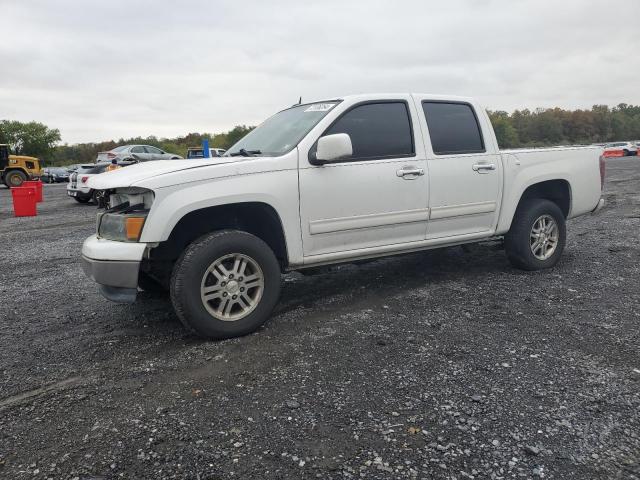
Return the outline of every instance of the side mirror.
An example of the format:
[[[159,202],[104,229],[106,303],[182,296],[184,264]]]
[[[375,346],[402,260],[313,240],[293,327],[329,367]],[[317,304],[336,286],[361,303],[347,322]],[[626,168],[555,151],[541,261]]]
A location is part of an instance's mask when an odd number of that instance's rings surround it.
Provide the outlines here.
[[[339,133],[320,137],[317,142],[316,160],[319,164],[332,162],[350,157],[353,153],[353,150],[351,140],[348,134],[344,133]]]

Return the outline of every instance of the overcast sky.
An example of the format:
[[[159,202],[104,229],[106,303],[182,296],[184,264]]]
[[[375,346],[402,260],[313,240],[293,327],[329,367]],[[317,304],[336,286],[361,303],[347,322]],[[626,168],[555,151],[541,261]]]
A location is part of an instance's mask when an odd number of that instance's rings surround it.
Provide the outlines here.
[[[220,132],[239,124],[257,124],[272,113],[297,101],[300,96],[306,101],[366,92],[425,92],[476,96],[493,111],[540,107],[589,108],[594,104],[640,103],[640,0],[418,0],[414,1],[338,0],[204,1],[68,0],[0,0],[0,119],[35,120],[60,129],[64,143],[98,141],[138,135],[168,137],[194,132]]]

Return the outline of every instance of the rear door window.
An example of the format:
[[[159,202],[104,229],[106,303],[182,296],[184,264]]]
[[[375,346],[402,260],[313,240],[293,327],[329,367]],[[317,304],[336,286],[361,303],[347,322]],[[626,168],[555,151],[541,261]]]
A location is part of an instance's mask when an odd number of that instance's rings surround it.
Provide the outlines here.
[[[427,101],[422,103],[433,150],[436,155],[475,153],[486,152],[478,120],[471,105],[464,103]]]
[[[391,102],[369,103],[357,106],[343,114],[323,135],[329,135],[339,133],[345,133],[350,136],[353,149],[353,154],[350,160],[370,160],[377,159],[414,156],[415,153],[411,123],[407,103],[400,101],[389,101]]]

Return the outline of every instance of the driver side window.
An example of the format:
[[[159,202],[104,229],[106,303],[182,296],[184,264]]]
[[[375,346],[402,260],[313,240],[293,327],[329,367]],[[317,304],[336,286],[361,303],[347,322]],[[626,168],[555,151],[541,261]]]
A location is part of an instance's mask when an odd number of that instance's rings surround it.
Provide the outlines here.
[[[363,160],[370,160],[388,158],[409,157],[414,156],[415,152],[411,122],[407,105],[404,101],[366,103],[355,107],[345,113],[326,131],[324,135],[343,133],[348,134],[352,142],[353,154],[348,161]]]

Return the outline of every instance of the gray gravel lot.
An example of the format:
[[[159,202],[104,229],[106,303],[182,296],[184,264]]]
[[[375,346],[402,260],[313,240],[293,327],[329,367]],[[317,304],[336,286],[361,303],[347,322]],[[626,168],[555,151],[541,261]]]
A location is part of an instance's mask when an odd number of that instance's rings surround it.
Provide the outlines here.
[[[296,478],[449,478],[511,478],[640,479],[640,159],[613,159],[608,162],[607,207],[599,214],[570,221],[567,249],[561,263],[551,271],[528,273],[512,269],[496,243],[459,247],[346,266],[316,276],[286,275],[282,300],[269,324],[250,337],[207,343],[184,333],[167,300],[143,295],[135,305],[117,305],[104,300],[81,272],[79,251],[83,239],[93,232],[96,207],[78,204],[65,196],[64,185],[45,185],[45,201],[37,218],[12,218],[9,191],[0,187],[0,478]]]

